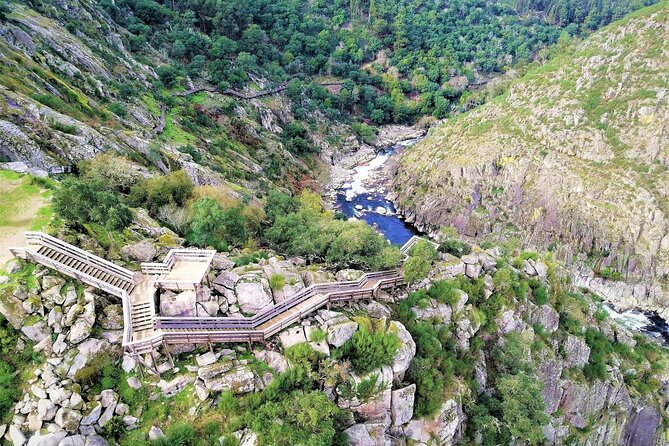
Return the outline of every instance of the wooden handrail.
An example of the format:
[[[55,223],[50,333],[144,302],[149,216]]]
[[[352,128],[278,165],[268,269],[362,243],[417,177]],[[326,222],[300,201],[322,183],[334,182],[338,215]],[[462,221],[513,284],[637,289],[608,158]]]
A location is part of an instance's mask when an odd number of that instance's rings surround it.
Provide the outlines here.
[[[41,232],[26,232],[26,238],[30,244],[38,244],[61,252],[64,254],[69,255],[87,263],[91,266],[96,266],[117,277],[126,280],[131,283],[134,283],[134,273],[111,262],[94,255],[56,238]]]

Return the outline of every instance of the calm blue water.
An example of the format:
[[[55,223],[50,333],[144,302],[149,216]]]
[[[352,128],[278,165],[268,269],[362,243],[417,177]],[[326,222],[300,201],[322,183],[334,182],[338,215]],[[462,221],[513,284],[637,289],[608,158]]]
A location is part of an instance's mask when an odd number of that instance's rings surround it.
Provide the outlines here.
[[[402,245],[418,232],[410,225],[406,223],[395,214],[395,209],[392,203],[377,192],[373,192],[356,196],[352,201],[346,201],[346,197],[345,193],[337,193],[336,208],[348,217],[354,217],[364,221],[376,229],[393,244],[398,245]],[[379,206],[391,211],[392,214],[382,215],[374,211]],[[355,205],[363,205],[364,211],[357,210]]]
[[[394,245],[403,245],[414,235],[418,233],[414,227],[404,221],[395,214],[396,210],[392,202],[387,200],[372,177],[379,171],[397,147],[413,144],[416,140],[403,143],[399,146],[393,147],[380,151],[375,158],[365,166],[358,167],[352,181],[341,188],[337,191],[335,206],[337,210],[350,218],[355,218],[365,221],[379,232]],[[385,208],[385,213],[378,212],[378,208]],[[353,198],[347,202],[347,195]]]

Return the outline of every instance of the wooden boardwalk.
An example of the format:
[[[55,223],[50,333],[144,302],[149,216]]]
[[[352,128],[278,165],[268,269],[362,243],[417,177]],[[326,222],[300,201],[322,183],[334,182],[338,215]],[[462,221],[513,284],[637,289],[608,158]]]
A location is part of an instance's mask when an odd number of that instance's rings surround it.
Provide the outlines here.
[[[207,274],[214,252],[201,250],[172,250],[163,263],[143,263],[141,273],[128,270],[46,234],[38,232],[27,232],[26,236],[28,243],[26,247],[11,249],[12,254],[17,257],[39,263],[94,287],[121,298],[123,306],[124,327],[123,344],[125,351],[135,355],[150,353],[158,347],[168,344],[263,341],[317,310],[334,302],[368,299],[374,299],[381,290],[392,290],[404,284],[403,275],[397,270],[365,274],[355,281],[314,284],[298,292],[281,302],[267,307],[252,317],[160,317],[156,311],[156,295],[159,288],[186,290],[196,293],[200,283]],[[413,237],[401,250],[406,253],[419,239]]]

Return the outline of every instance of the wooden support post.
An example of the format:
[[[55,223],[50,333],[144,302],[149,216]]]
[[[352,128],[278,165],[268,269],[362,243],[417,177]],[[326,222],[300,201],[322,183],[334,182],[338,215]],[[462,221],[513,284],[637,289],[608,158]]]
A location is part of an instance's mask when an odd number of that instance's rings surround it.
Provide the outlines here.
[[[163,341],[163,348],[165,352],[169,362],[172,368],[176,367],[175,366],[171,353],[168,347],[168,344]]]
[[[133,356],[135,360],[135,361],[138,365],[138,369],[139,369],[142,380],[145,379],[144,373],[142,365],[143,365],[143,363],[139,355],[134,352],[133,351]]]
[[[207,343],[210,351],[213,355],[214,352],[213,345],[211,342],[211,339],[209,338]]]
[[[155,354],[153,350],[151,350],[150,353],[151,359],[152,357],[153,366],[157,373],[158,367],[157,360],[155,356]]]

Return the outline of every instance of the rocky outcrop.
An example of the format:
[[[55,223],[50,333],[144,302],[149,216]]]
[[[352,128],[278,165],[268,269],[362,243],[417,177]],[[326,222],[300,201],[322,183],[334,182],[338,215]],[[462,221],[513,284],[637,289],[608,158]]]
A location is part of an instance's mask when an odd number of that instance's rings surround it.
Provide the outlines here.
[[[663,56],[667,52],[666,39],[656,39],[657,30],[666,31],[666,9],[665,5],[596,32],[570,52],[547,63],[540,72],[532,72],[512,86],[504,97],[449,120],[431,131],[425,139],[405,151],[396,173],[394,198],[398,209],[421,230],[436,235],[442,227],[451,226],[464,236],[476,238],[491,234],[504,236],[514,234],[536,246],[567,245],[572,253],[582,251],[604,256],[596,261],[596,268],[612,267],[639,289],[621,294],[614,285],[608,294],[648,309],[665,308],[667,299],[660,279],[669,272],[669,223],[667,215],[665,190],[669,182],[669,156],[662,149],[667,140],[664,124],[669,118],[667,95],[669,60]],[[543,267],[527,260],[525,268],[539,275],[548,273]],[[465,272],[470,276],[477,275],[473,265]]]

